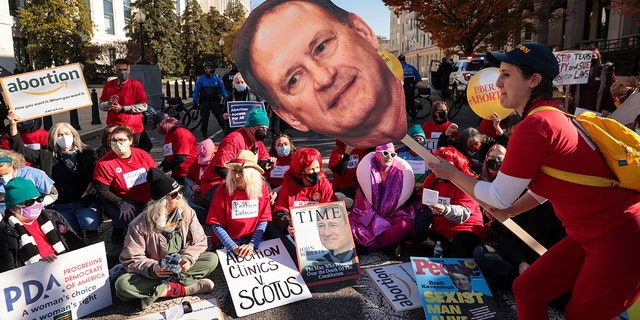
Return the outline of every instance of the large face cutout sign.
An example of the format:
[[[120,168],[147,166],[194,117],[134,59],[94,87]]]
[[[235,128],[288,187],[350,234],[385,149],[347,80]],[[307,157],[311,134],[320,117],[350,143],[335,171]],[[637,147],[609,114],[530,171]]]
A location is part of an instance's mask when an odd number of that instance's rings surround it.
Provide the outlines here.
[[[375,33],[358,15],[343,10],[328,0],[267,0],[252,11],[237,35],[234,43],[233,54],[239,70],[250,87],[271,105],[274,112],[296,129],[303,131],[311,130],[339,139],[352,146],[362,148],[375,146],[399,140],[406,135],[407,128],[404,93],[401,81],[394,75],[383,56],[378,54],[379,44]]]

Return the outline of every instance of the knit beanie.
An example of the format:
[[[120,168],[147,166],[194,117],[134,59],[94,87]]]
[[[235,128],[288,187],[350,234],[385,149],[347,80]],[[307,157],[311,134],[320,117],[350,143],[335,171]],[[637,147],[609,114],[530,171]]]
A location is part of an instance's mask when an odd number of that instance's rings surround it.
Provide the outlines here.
[[[5,186],[5,203],[7,209],[11,208],[27,200],[35,198],[41,196],[40,192],[37,190],[32,181],[26,179],[22,177],[13,177]]]
[[[180,186],[177,181],[159,169],[155,168],[151,168],[147,174],[147,181],[150,187],[150,193],[153,200],[158,200],[162,198],[178,188]]]
[[[251,110],[247,118],[246,122],[244,126],[246,127],[259,126],[269,126],[270,124],[268,117],[265,111],[261,108],[258,108]]]
[[[416,136],[420,136],[424,138],[426,141],[426,136],[423,130],[419,124],[415,124],[409,128],[407,133],[410,137],[415,138]]]

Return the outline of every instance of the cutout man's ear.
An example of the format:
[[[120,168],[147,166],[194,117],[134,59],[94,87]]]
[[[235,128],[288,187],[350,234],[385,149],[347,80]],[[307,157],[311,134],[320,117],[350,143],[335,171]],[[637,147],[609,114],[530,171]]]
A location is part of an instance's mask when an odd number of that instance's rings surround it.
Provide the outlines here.
[[[374,31],[361,17],[354,13],[349,13],[349,19],[353,27],[366,41],[370,43],[373,48],[378,52],[380,45],[377,36]]]
[[[297,130],[305,132],[309,132],[309,128],[305,125],[304,125],[293,115],[292,114],[281,107],[272,107],[272,111],[276,113],[279,117],[290,125]]]

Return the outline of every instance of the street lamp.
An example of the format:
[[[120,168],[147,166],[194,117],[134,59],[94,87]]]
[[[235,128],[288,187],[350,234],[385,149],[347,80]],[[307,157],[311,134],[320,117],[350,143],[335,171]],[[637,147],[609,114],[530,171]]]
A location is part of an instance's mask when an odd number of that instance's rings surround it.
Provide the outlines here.
[[[147,65],[151,63],[146,59],[146,57],[144,48],[143,37],[143,25],[145,21],[146,17],[144,11],[140,9],[137,13],[136,16],[136,21],[139,25],[139,34],[141,50],[141,55],[140,59],[136,62],[136,64]]]
[[[218,43],[219,43],[221,50],[221,68],[224,68],[224,49],[223,51],[224,45],[224,41],[222,37],[221,37]]]

